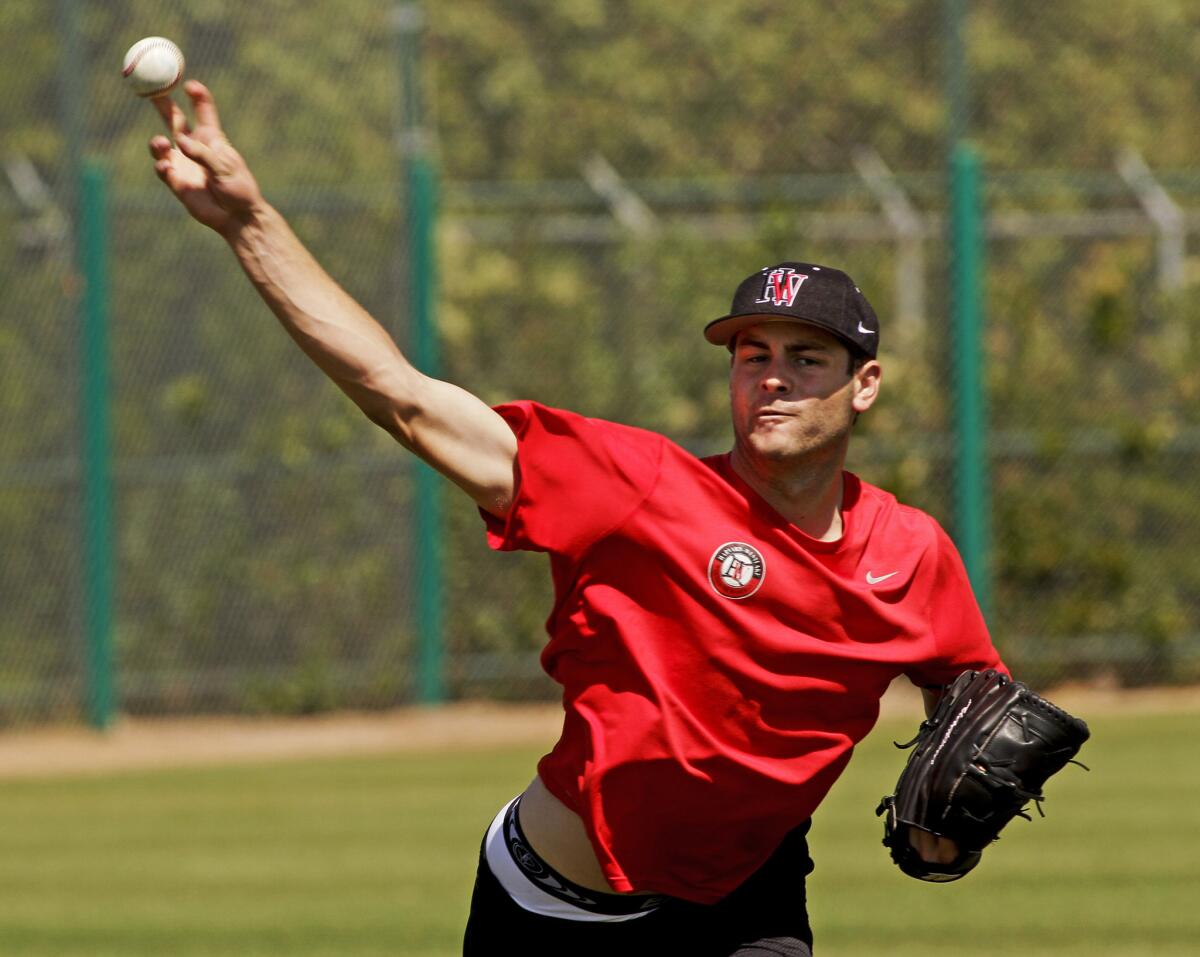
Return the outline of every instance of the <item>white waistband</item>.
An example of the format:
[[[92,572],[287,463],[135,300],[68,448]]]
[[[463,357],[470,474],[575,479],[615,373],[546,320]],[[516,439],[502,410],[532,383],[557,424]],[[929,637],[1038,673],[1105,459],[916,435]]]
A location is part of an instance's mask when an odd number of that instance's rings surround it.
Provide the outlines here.
[[[539,887],[526,876],[516,864],[504,839],[503,824],[507,811],[518,798],[514,798],[501,808],[489,827],[485,840],[485,855],[489,868],[510,898],[525,910],[544,916],[577,921],[596,922],[621,922],[645,916],[651,911],[646,911],[617,915],[595,913],[553,896]]]

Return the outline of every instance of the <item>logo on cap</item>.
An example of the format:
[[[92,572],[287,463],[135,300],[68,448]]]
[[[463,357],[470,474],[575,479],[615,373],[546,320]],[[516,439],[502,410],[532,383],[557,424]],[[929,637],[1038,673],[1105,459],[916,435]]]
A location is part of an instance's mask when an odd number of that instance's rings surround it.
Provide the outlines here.
[[[789,267],[777,267],[769,271],[766,275],[762,294],[757,303],[770,303],[777,307],[783,306],[792,307],[801,286],[808,277],[807,274],[801,274]]]
[[[717,593],[723,597],[735,600],[744,599],[754,594],[760,587],[765,576],[765,562],[760,552],[752,546],[741,542],[729,542],[717,548],[710,559],[708,570],[710,584]]]

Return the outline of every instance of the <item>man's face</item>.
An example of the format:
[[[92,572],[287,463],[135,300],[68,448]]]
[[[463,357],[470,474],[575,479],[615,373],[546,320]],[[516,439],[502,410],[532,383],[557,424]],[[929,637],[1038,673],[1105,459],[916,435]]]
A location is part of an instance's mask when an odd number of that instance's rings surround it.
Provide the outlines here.
[[[856,413],[867,411],[877,395],[880,377],[880,363],[870,359],[851,371],[850,352],[834,335],[802,322],[770,321],[740,331],[732,356],[730,383],[731,408],[736,441],[745,454],[778,462],[801,461],[813,454],[844,448]]]

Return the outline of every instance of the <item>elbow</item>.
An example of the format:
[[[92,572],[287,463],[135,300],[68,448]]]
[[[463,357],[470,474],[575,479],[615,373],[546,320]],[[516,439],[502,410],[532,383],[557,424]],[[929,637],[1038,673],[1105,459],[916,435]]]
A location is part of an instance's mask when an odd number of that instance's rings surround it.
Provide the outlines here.
[[[393,368],[374,372],[365,378],[350,395],[365,416],[407,448],[412,449],[412,421],[420,412],[414,380],[415,370]]]
[[[397,415],[394,409],[370,406],[364,404],[359,407],[369,421],[378,426],[390,435],[405,448],[412,452],[411,435],[401,416]]]

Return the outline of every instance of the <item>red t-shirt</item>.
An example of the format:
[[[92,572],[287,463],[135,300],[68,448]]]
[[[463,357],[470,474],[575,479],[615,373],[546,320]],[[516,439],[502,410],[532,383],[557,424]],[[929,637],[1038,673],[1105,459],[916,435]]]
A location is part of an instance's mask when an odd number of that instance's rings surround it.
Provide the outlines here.
[[[496,408],[518,436],[519,483],[514,504],[503,522],[485,514],[491,547],[549,552],[556,596],[541,664],[564,688],[565,723],[560,741],[537,768],[548,789],[583,819],[608,882],[618,891],[651,891],[709,904],[727,895],[767,859],[786,833],[811,815],[878,717],[880,696],[900,673],[922,686],[943,685],[967,668],[1001,667],[956,550],[934,519],[846,472],[841,540],[823,543],[799,531],[735,475],[726,454],[700,460],[658,434],[521,401]]]

